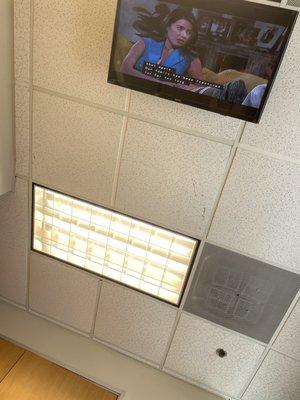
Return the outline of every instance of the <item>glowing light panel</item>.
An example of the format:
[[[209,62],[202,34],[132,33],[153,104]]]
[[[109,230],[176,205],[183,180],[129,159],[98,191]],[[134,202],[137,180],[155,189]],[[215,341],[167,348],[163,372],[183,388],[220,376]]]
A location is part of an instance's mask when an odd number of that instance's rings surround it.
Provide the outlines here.
[[[189,269],[197,247],[197,241],[193,239],[116,212],[35,185],[34,190],[33,231],[33,249],[40,252],[132,287],[174,304],[178,304],[182,293]]]

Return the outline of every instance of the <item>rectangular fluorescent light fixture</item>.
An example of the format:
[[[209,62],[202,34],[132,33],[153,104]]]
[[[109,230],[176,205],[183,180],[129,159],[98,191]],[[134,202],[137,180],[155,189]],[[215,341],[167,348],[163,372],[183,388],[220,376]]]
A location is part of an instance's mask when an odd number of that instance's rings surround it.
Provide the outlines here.
[[[131,287],[173,304],[178,305],[180,301],[198,245],[198,241],[189,237],[176,233],[119,213],[60,193],[34,184],[33,193],[33,232],[32,249],[39,252]]]

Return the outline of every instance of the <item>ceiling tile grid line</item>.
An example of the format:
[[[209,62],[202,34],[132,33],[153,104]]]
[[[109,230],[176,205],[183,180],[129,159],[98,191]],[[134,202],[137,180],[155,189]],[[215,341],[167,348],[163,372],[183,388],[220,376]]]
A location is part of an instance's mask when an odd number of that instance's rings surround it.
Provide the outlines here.
[[[41,257],[38,253],[31,254],[30,265],[30,285],[29,290],[30,310],[45,315],[50,318],[65,324],[85,333],[89,337],[93,322],[94,315],[99,286],[99,277],[91,274],[86,274],[85,271],[75,268],[69,268],[64,264],[60,263],[48,257]]]
[[[96,104],[91,102],[53,91],[39,87],[34,87],[34,91],[43,93],[47,94],[71,101],[75,103],[83,104],[93,108],[114,113],[114,114],[126,117],[140,121],[148,123],[183,133],[193,136],[197,137],[201,137],[207,140],[218,143],[222,143],[230,146],[234,145],[234,141],[206,135],[190,129],[179,127],[175,125],[154,120],[145,116],[140,116],[136,114],[129,112],[126,105],[127,111],[121,111],[107,106]],[[283,160],[293,163],[299,164],[300,160],[297,158],[290,157],[276,153],[266,150],[261,149],[254,145],[250,145],[245,143],[241,141],[238,147],[244,149],[260,154],[266,155],[272,158]],[[131,95],[132,91],[128,91],[127,98]]]
[[[248,145],[243,143],[240,143],[238,147],[241,149],[243,149],[251,151],[255,153],[265,155],[272,158],[289,162],[291,163],[300,164],[300,159],[294,158],[266,151],[267,150],[262,150],[252,145]]]
[[[2,296],[23,305],[26,303],[26,284],[28,240],[28,182],[17,179],[15,183],[13,191],[1,196],[0,209],[0,255],[1,253],[0,262],[0,292]]]
[[[162,121],[158,122],[161,123],[161,122]],[[274,3],[273,5],[275,5]],[[47,90],[47,89],[46,88],[46,90]],[[150,121],[149,120],[149,122],[150,122]],[[153,122],[154,122],[154,121],[153,120]]]
[[[123,120],[123,124],[122,126],[117,159],[116,163],[114,179],[110,204],[113,208],[115,206],[120,172],[121,164],[125,141],[128,124],[128,119],[129,121],[128,115],[125,115]],[[127,90],[126,96],[126,100],[125,109],[128,112],[130,104],[131,91]]]
[[[21,180],[25,180],[23,181],[29,182],[29,177],[27,176],[25,176],[21,174],[16,173],[15,176],[15,178],[19,178]]]
[[[109,206],[113,184],[121,132],[123,117],[114,114],[62,99],[55,96],[50,96],[40,92],[34,92],[33,157],[33,180],[46,180],[47,186],[58,185],[63,192],[75,193],[78,198],[88,197],[90,201],[104,204]]]
[[[282,322],[275,333],[270,344],[266,348],[255,368],[255,369],[251,377],[243,389],[240,395],[234,398],[241,399],[244,394],[247,390],[251,383],[262,366],[264,361],[268,354],[271,350],[275,351],[272,347],[272,345],[278,336],[281,330],[294,308],[296,303],[300,296],[300,291],[297,297],[295,298]],[[195,380],[188,376],[183,375],[175,371],[171,370],[168,367],[163,370],[175,376],[183,379],[189,382],[197,385],[204,388],[211,390],[210,387]],[[289,356],[283,353],[277,351],[277,352],[285,357],[292,359],[290,360],[295,360],[295,358]],[[227,394],[223,392],[221,394],[223,397],[224,395],[230,399],[233,400],[233,398],[230,394]],[[196,321],[198,317],[192,316]]]
[[[30,250],[30,256],[38,256],[41,260],[48,261],[55,261],[57,264],[70,271],[76,271],[80,273],[84,276],[88,276],[97,279],[101,282],[105,280],[114,284],[118,285],[118,283],[115,283],[106,278],[92,272],[92,271],[81,269],[75,268],[73,264],[67,263],[62,260],[51,257],[44,253],[40,253],[40,252],[34,250]]]
[[[43,93],[63,99],[68,100],[75,103],[86,105],[92,108],[105,111],[139,121],[147,123],[168,129],[189,135],[205,139],[213,142],[220,143],[230,146],[235,145],[233,140],[224,139],[200,133],[191,129],[180,127],[176,125],[165,123],[162,121],[158,121],[126,111],[121,111],[107,106],[101,105],[87,101],[82,99],[67,95],[47,89],[40,87],[33,86],[33,92],[38,92]],[[249,145],[240,141],[238,148],[245,149],[259,154],[263,154],[270,157],[275,159],[284,160],[292,163],[299,164],[300,160],[297,158],[290,157],[275,153],[267,150],[263,150],[253,145]],[[131,94],[132,91],[127,91]],[[128,107],[126,104],[126,108]]]
[[[229,333],[234,334],[249,341],[250,342],[266,347],[266,343],[242,333],[226,327],[219,324],[213,321],[207,319],[203,317],[197,315],[185,310],[183,310],[181,315],[186,315],[193,319],[203,321],[209,325],[219,328],[221,327],[224,332],[228,332]]]
[[[150,361],[159,367],[165,347],[166,347],[172,326],[177,313],[177,309],[158,302],[122,287],[105,283],[100,300],[94,337],[136,355]]]
[[[59,323],[68,328],[71,326],[64,324],[62,324],[61,322]],[[43,314],[39,313],[38,313],[41,317]],[[53,318],[49,318],[52,320],[53,321]],[[156,301],[154,298],[153,301]],[[193,317],[196,318],[197,320],[197,317]],[[54,321],[57,322],[55,319]],[[237,335],[239,336],[238,332]],[[221,329],[224,330],[224,328]],[[120,350],[120,348],[117,349]],[[229,329],[228,331],[230,331]],[[242,334],[241,336],[243,336]],[[139,358],[140,360],[140,357]]]
[[[157,126],[162,127],[183,133],[193,136],[202,138],[213,142],[220,143],[231,146],[235,142],[232,140],[220,137],[215,137],[211,135],[205,134],[194,129],[179,127],[176,125],[162,121],[160,121],[133,113],[127,110],[127,104],[125,110],[120,110],[106,105],[94,103],[87,100],[45,88],[38,86],[34,85],[33,88],[34,92],[38,92],[43,93],[60,98],[71,101],[75,103],[82,104],[95,109],[106,111],[112,113],[116,115],[125,116],[135,120],[150,123]],[[127,90],[131,93],[133,91]]]
[[[119,347],[113,343],[111,343],[111,342],[99,339],[97,337],[93,337],[93,339],[92,340],[98,343],[100,343],[106,346],[111,349],[116,351],[133,358],[138,361],[142,362],[152,367],[153,368],[158,369],[158,368],[157,364],[152,361],[151,360],[144,357],[138,356],[138,355],[127,350],[125,350],[121,347]]]
[[[29,216],[28,225],[28,242],[27,269],[27,289],[26,304],[26,308],[29,312],[30,306],[29,302],[30,276],[30,259],[31,241],[32,207],[32,173],[33,151],[32,153],[33,145],[33,67],[34,59],[33,61],[34,43],[34,14],[33,12],[34,4],[33,0],[30,0],[30,6],[29,29],[29,106],[29,170],[28,193],[28,218]]]
[[[33,1],[31,1],[30,34],[30,80],[29,84],[30,94],[30,150],[30,171],[28,180],[29,188],[29,197],[28,201],[29,205],[29,231],[31,224],[31,196],[32,174],[33,154],[32,150],[33,134],[33,94],[35,90],[38,91],[50,93],[55,96],[60,97],[67,98],[72,101],[83,102],[88,106],[113,112],[122,115],[127,121],[129,117],[146,122],[161,126],[164,125],[160,120],[159,122],[134,114],[130,114],[128,110],[123,112],[119,110],[112,108],[95,104],[84,100],[45,89],[33,86]],[[166,124],[167,129],[175,129],[182,133],[188,134],[212,141],[230,145],[232,145],[235,150],[232,155],[231,163],[233,161],[236,149],[244,146],[239,144],[234,143],[226,139],[218,138],[202,134],[196,131],[186,129],[182,129],[172,125]],[[45,315],[36,313],[36,314],[55,323],[64,326],[69,329],[73,329],[83,335],[87,335],[83,332],[81,332],[72,327],[50,318]],[[27,267],[28,271],[27,284],[27,296],[29,295],[30,267],[30,257],[31,253],[30,246],[28,246],[28,262]],[[115,203],[115,196],[119,174],[119,166],[116,166],[115,181],[114,190],[112,196],[112,202]],[[289,310],[278,328],[277,336],[292,310]],[[26,306],[27,310],[31,313],[35,313],[35,312],[30,309],[29,298],[27,297]],[[203,236],[202,249],[207,241],[207,234]],[[277,155],[272,153],[266,152],[266,155],[277,158]],[[256,152],[260,152],[257,148],[251,146],[251,151]],[[298,160],[284,158],[285,160],[298,163]],[[224,185],[230,170],[230,165],[224,181]],[[96,321],[97,310],[97,306],[93,317]],[[269,350],[272,348],[271,341],[268,346]],[[22,176],[18,177],[24,180],[28,179]],[[123,144],[121,142],[120,149],[123,149]],[[207,387],[208,390],[213,392],[213,389]],[[222,193],[223,185],[220,191],[220,197]],[[124,352],[124,350],[116,348],[119,351]],[[93,327],[90,335],[93,336]],[[216,210],[218,203],[218,201],[214,208]],[[101,280],[99,280],[99,288],[101,285]],[[283,0],[282,2],[283,6],[286,2]],[[126,131],[126,127],[124,128],[124,135]],[[261,362],[256,371],[257,372],[261,364]],[[212,214],[211,221],[212,221],[214,212]],[[119,162],[121,159],[121,152],[120,154]],[[98,295],[100,299],[100,289]],[[136,355],[132,354],[132,356],[136,358]],[[205,384],[200,386],[205,388]],[[207,232],[208,234],[209,227],[207,227]],[[188,293],[188,287],[185,292]],[[200,259],[201,252],[200,251],[199,257]],[[22,308],[22,306],[15,304],[18,306]],[[178,313],[181,314],[182,310]],[[199,386],[198,382],[195,383]],[[224,396],[220,393],[218,394]]]
[[[33,85],[33,91],[43,93],[80,104],[86,105],[92,108],[105,111],[139,121],[162,127],[200,138],[214,142],[232,146],[234,145],[234,140],[230,140],[220,137],[216,137],[199,132],[192,129],[177,126],[163,121],[159,121],[130,112],[128,104],[132,91],[128,89],[126,96],[126,107],[124,111],[107,106],[94,103],[78,98],[44,88]],[[287,156],[272,152],[273,151],[264,150],[254,145],[250,145],[240,141],[239,148],[248,150],[259,154],[263,154],[272,158],[286,161],[297,164],[300,164],[300,159]],[[19,85],[19,82],[15,83]]]
[[[13,167],[13,173],[15,174],[17,170],[17,161],[18,163],[19,155],[17,158],[17,140],[16,136],[17,128],[17,104],[19,107],[21,102],[19,98],[17,102],[16,100],[17,94],[17,89],[15,84],[13,83],[12,86],[12,137],[13,153],[12,151]],[[14,188],[14,175],[11,180],[12,182],[12,188]],[[13,11],[13,16],[14,14],[14,4],[12,7]],[[13,81],[14,83],[14,70],[13,72]],[[13,61],[15,57],[13,53]],[[21,130],[19,126],[19,130]],[[14,45],[13,48],[14,50]]]
[[[300,297],[300,290],[297,295],[294,299],[289,308],[278,327],[274,333],[273,337],[267,345],[263,354],[258,362],[253,374],[249,380],[241,391],[239,398],[242,398],[245,394],[247,390],[250,386],[258,372],[262,366],[265,360],[272,348],[275,342],[286,322],[291,314],[297,303]]]
[[[57,319],[50,318],[44,314],[38,313],[32,310],[29,310],[30,313],[37,315],[66,328],[70,330],[70,329],[78,333],[87,337],[91,336],[71,326],[56,320]],[[227,397],[228,396],[223,393],[217,392],[213,389],[206,385],[200,384],[197,382],[183,376],[175,372],[169,371],[173,376],[180,377],[185,380],[210,391],[217,394]],[[142,358],[144,357],[139,357],[134,354],[129,352],[125,352],[123,349],[118,347],[113,344],[107,343],[108,346],[112,348],[125,354],[129,355],[138,360],[143,361],[149,362],[149,360],[146,360]],[[107,344],[105,342],[97,339],[98,338],[93,337],[93,340],[99,341],[105,344]],[[288,318],[288,314],[292,311],[290,310],[289,310],[282,324],[284,323],[284,321]],[[233,332],[239,336],[245,336],[235,332]],[[223,330],[227,330],[222,327],[219,327]],[[194,316],[192,316],[196,319],[200,319]],[[278,331],[280,331],[280,327],[279,326]],[[12,302],[7,301],[11,304]],[[153,299],[151,299],[155,301],[157,300]],[[2,300],[6,301],[6,299]],[[291,309],[293,308],[291,305]],[[257,368],[258,372],[259,368]],[[19,307],[22,308],[23,310],[23,307]],[[232,399],[232,397],[229,398]],[[205,321],[208,322],[210,321]],[[249,339],[251,338],[246,338]]]
[[[95,308],[93,314],[93,318],[91,328],[89,335],[91,339],[94,337],[95,328],[96,324],[97,311],[98,311],[100,299],[101,293],[101,291],[103,287],[103,281],[104,280],[100,279],[98,281],[97,295],[95,303]]]
[[[36,312],[36,311],[29,308],[28,313],[37,316],[62,327],[67,329],[78,334],[87,338],[91,337],[90,336],[90,335],[85,332],[84,332],[73,326],[62,322],[54,318],[48,316],[42,313]]]
[[[284,356],[292,358],[298,361],[300,361],[299,357],[291,357],[287,352],[281,351],[276,347],[276,343],[277,341],[280,337],[280,335],[286,326],[289,320],[293,313],[296,309],[296,307],[300,305],[300,288],[298,292],[298,293],[291,304],[288,310],[276,332],[275,332],[271,342],[270,343],[270,347],[272,350],[284,355]]]
[[[239,149],[226,185],[223,192],[222,197],[209,233],[209,240],[231,247],[267,260],[271,264],[284,265],[286,269],[299,270],[299,209],[297,200],[299,195],[299,179],[300,173],[299,164],[294,164],[268,157],[264,155],[257,155],[247,150]]]
[[[29,80],[29,43],[30,39],[29,28],[30,22],[29,22],[31,13],[30,6],[30,1],[23,2],[13,1],[13,15],[14,37],[14,59],[19,61],[14,65],[14,78],[18,83],[23,84],[28,84]]]
[[[185,294],[180,307],[174,326],[171,338],[167,349],[165,354],[164,361],[161,366],[162,369],[164,366],[170,350],[182,312],[182,309],[193,278],[193,273],[195,273],[195,267],[198,263],[205,245],[209,231],[214,216],[214,212],[212,216],[211,223],[207,227],[206,235],[204,234],[203,240],[200,247],[197,259],[195,261],[194,266],[194,270],[192,271],[190,279],[186,289]],[[254,369],[253,376],[250,380],[250,382],[247,382],[246,387],[241,393],[239,397],[243,395],[253,379],[271,348],[271,345],[275,340],[288,317],[290,309],[281,322],[276,331],[271,342],[268,345],[263,355],[262,355]],[[232,159],[222,186],[214,211],[215,213],[219,202],[224,188],[231,169],[236,152],[242,138],[242,136],[246,126],[246,123],[243,130],[241,133],[239,138],[237,138],[234,146],[232,150]],[[290,308],[291,310],[296,302],[295,298]]]
[[[104,344],[112,349],[122,353],[131,357],[139,361],[141,361],[155,368],[159,368],[158,365],[147,359],[129,351],[124,350],[122,347],[119,347],[112,343],[102,340],[101,340],[94,336],[92,337],[86,333],[77,329],[72,326],[57,320],[46,315],[42,313],[39,313],[33,310],[29,309],[28,312],[33,315],[35,315],[55,324],[67,329],[80,335],[89,338],[94,341]],[[195,385],[227,399],[234,400],[234,398],[229,394],[225,394],[207,385],[180,374],[175,371],[163,369],[168,373],[175,377],[182,379],[187,382],[191,383]],[[14,305],[16,304],[5,299],[3,299],[4,301]],[[241,335],[239,333],[235,332],[237,335]],[[19,307],[23,309],[23,307]]]
[[[149,302],[155,303],[160,305],[167,309],[177,311],[178,307],[177,306],[170,303],[165,302],[156,297],[149,296],[143,292],[137,291],[134,287],[126,286],[121,285],[119,282],[111,280],[110,279],[105,277],[106,276],[102,276],[98,278],[104,283],[105,283],[109,285],[113,288],[122,288],[126,289],[126,292],[131,293],[141,298],[141,300],[147,298]],[[98,313],[98,309],[97,307],[97,311]]]
[[[12,83],[14,86],[15,87],[19,87],[23,89],[29,89],[29,82],[27,81],[22,81],[15,79],[14,80]]]
[[[271,349],[272,351],[281,355],[281,356],[285,356],[284,357],[292,360],[298,362],[300,361],[298,358],[294,357],[291,356],[287,354],[282,351],[277,350],[279,349],[274,348],[274,344]]]
[[[177,311],[178,307],[170,303],[163,301],[157,297],[154,297],[143,292],[138,291],[133,287],[125,286],[120,283],[116,281],[111,280],[103,275],[100,275],[91,271],[83,269],[74,267],[74,265],[66,263],[62,260],[56,259],[52,257],[42,253],[34,251],[31,251],[31,257],[38,257],[40,260],[40,262],[49,262],[54,263],[62,269],[67,270],[71,272],[74,271],[78,273],[81,273],[83,277],[90,277],[99,280],[102,286],[104,282],[112,288],[122,288],[126,289],[126,292],[134,294],[142,300],[146,298],[149,303],[155,303],[165,308],[170,310]],[[98,297],[100,293],[101,295],[101,290],[98,290],[95,303],[98,303]],[[98,307],[96,307],[96,314],[98,311]],[[93,320],[95,315],[95,311],[93,314]],[[41,311],[40,314],[44,314]]]
[[[283,267],[281,265],[277,264],[279,267]],[[254,255],[256,254],[252,253],[254,257],[256,256]],[[137,217],[139,217],[138,214]],[[62,188],[57,188],[60,189]],[[156,222],[157,222],[157,221],[156,220]],[[184,231],[183,230],[183,232],[184,232]],[[250,253],[249,252],[249,254],[250,254]]]
[[[299,334],[300,308],[300,300],[298,302],[289,317],[285,324],[281,330],[272,347],[272,350],[276,351],[282,354],[290,357],[296,360],[300,361],[300,347]],[[298,294],[298,299],[300,299],[300,292]]]
[[[168,225],[156,220],[152,218],[144,218],[146,217],[137,213],[131,212],[130,217],[152,224],[157,226],[158,225],[162,228],[172,230]],[[101,207],[105,207],[109,208],[109,204],[102,204],[101,202],[93,201],[86,196],[80,196],[80,200],[88,202]],[[35,184],[39,185],[43,187],[47,187],[50,185],[45,182],[39,179],[35,179],[34,181],[31,181],[31,184]],[[191,237],[191,233],[181,228],[176,228],[176,232],[183,235]],[[51,189],[58,192],[63,192],[63,188],[55,185],[51,185]],[[115,205],[112,209],[115,211],[125,215],[124,211],[122,208]],[[64,194],[75,197],[75,198],[79,198],[78,194],[68,191],[69,192],[64,191]],[[202,240],[202,235],[193,235],[193,239],[194,238],[198,240]],[[28,181],[28,178],[24,178],[21,176],[17,176],[21,179]]]
[[[14,123],[14,135],[15,157],[15,170],[17,174],[28,177],[29,171],[29,149],[30,145],[29,140],[29,106],[28,108],[30,94],[29,93],[29,86],[24,86],[17,84],[13,85],[14,101],[15,106],[13,115]]]
[[[172,331],[164,356],[161,363],[160,368],[163,369],[171,347],[171,345],[175,335],[180,318],[182,314],[184,305],[196,271],[197,266],[201,257],[209,232],[214,216],[221,198],[224,187],[232,166],[239,143],[242,137],[243,132],[246,126],[246,122],[237,136],[234,145],[231,149],[230,155],[228,160],[223,179],[216,197],[215,201],[210,218],[206,226],[195,261],[194,262],[188,282],[179,309]]]
[[[147,296],[146,294],[137,291],[133,288],[125,287],[102,276],[101,277],[85,270],[78,270],[72,266],[63,262],[64,261],[54,260],[50,259],[51,263],[55,263],[60,270],[69,270],[70,273],[75,270],[84,276],[88,276],[98,281],[97,295],[95,300],[94,309],[92,313],[92,321],[91,328],[89,332],[79,329],[73,324],[64,322],[62,317],[59,319],[49,315],[41,310],[38,311],[30,307],[28,311],[37,315],[43,317],[68,329],[71,329],[93,340],[101,341],[95,334],[95,329],[97,317],[99,313],[99,308],[101,292],[104,284],[105,284],[113,290],[113,288],[120,290],[124,290],[124,292],[146,301],[147,303],[151,304],[155,307],[156,305],[166,310],[170,310],[173,314],[177,312],[177,307],[167,303],[163,302],[157,298]],[[49,261],[49,260],[49,256],[33,252],[31,254],[31,261],[33,256],[34,257],[41,260]],[[142,356],[129,352],[131,356],[143,360],[149,361],[148,359]],[[120,351],[127,352],[123,347],[114,346]],[[112,343],[108,342],[111,347],[115,345]]]
[[[212,244],[217,246],[240,254],[251,258],[254,260],[260,261],[269,264],[270,260],[260,257],[253,253],[248,253],[244,251],[237,248],[232,247],[220,242],[215,241],[211,239],[207,238],[204,243]],[[282,269],[287,270],[294,273],[299,274],[299,271],[292,268],[288,268],[287,266],[274,262],[272,262],[272,266]],[[16,177],[24,181],[29,181],[28,177],[16,173]],[[38,180],[36,180],[33,182],[42,186],[46,186],[46,183]],[[189,236],[190,233],[180,229],[179,228],[178,233]],[[135,214],[136,215],[132,214],[132,217],[135,217],[139,219],[143,219],[143,216]],[[62,188],[59,188],[55,186],[52,186],[52,190],[61,191]],[[155,224],[158,222],[153,220],[149,219],[148,218],[147,222]],[[115,206],[114,206],[114,210],[121,212],[123,211]],[[201,236],[195,237],[195,238],[202,241],[203,237]],[[83,198],[81,199],[89,202],[89,198]],[[161,226],[167,229],[170,227],[162,225]],[[72,195],[72,193],[68,193],[68,195]],[[96,204],[100,206],[102,204]]]
[[[27,311],[27,309],[23,304],[19,303],[18,303],[15,301],[9,299],[1,295],[0,298],[0,300],[5,302],[6,303],[10,304],[20,309]]]
[[[277,4],[273,4],[271,5],[277,6]],[[270,3],[270,2],[269,1],[269,3]]]
[[[197,320],[203,320],[208,324],[221,329],[225,332],[229,332],[239,337],[246,339],[250,342],[266,346],[266,344],[260,341],[236,331],[229,329],[211,321],[207,320],[183,310],[181,314],[188,315]],[[157,298],[149,297],[143,293],[136,292],[134,288],[126,287],[126,291],[134,293],[142,298],[148,298],[152,302],[162,306],[169,309],[178,310],[178,308],[169,304],[163,302]],[[88,271],[80,270],[81,273],[88,276],[96,277],[99,281],[99,286],[102,287],[103,283],[105,283],[113,288],[114,287],[120,288],[121,285],[116,282],[111,281],[103,276],[96,276],[92,273]],[[65,263],[62,261],[56,260],[54,261],[64,269],[74,270],[73,266]],[[97,305],[93,314],[93,327],[99,309]],[[67,327],[73,325],[66,324],[54,318],[51,318],[52,321],[57,321]],[[38,254],[38,257],[47,260],[50,258],[46,255]],[[98,306],[100,297],[101,290],[99,290],[97,295],[97,299],[96,303]],[[38,315],[48,317],[44,312],[38,312]],[[37,256],[37,252],[31,252],[31,256]],[[37,312],[34,310],[30,309],[30,311]],[[95,338],[94,333],[91,337]],[[77,331],[82,332],[78,328]],[[72,328],[76,329],[75,327]]]
[[[285,357],[271,349],[260,369],[257,373],[252,383],[243,396],[242,400],[298,400],[300,396],[300,383],[299,379],[300,371],[300,362],[295,361],[291,358]]]
[[[191,137],[162,127],[158,128],[151,124],[138,121],[130,120],[126,138],[126,142],[121,165],[116,205],[128,214],[137,213],[143,215],[145,219],[151,218],[156,220],[158,225],[165,225],[174,230],[182,229],[190,232],[190,236],[197,237],[202,234],[209,219],[219,187],[222,182],[231,148],[222,144],[209,142],[200,138]]]

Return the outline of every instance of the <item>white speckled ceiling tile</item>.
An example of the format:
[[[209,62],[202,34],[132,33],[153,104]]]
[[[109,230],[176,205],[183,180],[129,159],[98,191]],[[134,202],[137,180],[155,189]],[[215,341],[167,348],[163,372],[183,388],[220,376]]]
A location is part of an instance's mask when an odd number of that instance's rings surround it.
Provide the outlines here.
[[[190,106],[179,104],[179,103],[132,91],[131,98],[131,103],[130,112],[158,121],[174,125],[180,128],[186,128],[194,130],[205,135],[209,135],[226,139],[230,139],[234,140],[240,129],[243,122],[232,118],[223,116]]]
[[[95,330],[95,337],[136,355],[158,365],[162,360],[176,315],[176,309],[153,299],[148,296],[115,284],[103,283],[101,291],[100,300]]]
[[[0,198],[0,295],[19,304],[25,305],[26,301],[27,258],[28,240],[28,182],[17,179],[14,193],[10,192]]]
[[[192,379],[200,384],[204,384],[225,394],[237,397],[255,369],[255,366],[264,350],[264,346],[246,339],[232,332],[224,330],[205,321],[189,315],[182,314],[165,364],[165,369],[175,372],[185,377]],[[219,357],[216,352],[217,349],[222,349],[227,352],[227,356],[223,358]]]
[[[14,0],[14,65],[15,69],[14,72],[16,81],[24,81],[29,82],[30,46],[30,0]]]
[[[244,400],[300,400],[300,362],[284,356],[271,350],[254,378],[245,394],[242,398]]]
[[[121,164],[116,204],[120,209],[170,228],[181,230],[197,237],[201,236],[208,220],[219,188],[224,174],[231,147],[174,131],[154,125],[130,119],[128,126]]]
[[[69,266],[47,257],[32,253],[31,257],[30,272],[30,287],[29,291],[30,299],[30,308],[34,311],[85,332],[90,332],[92,325],[96,304],[98,283],[98,279],[89,274]]]
[[[273,346],[274,349],[299,360],[300,362],[300,338],[299,334],[300,322],[300,301],[298,303],[286,322],[284,326],[276,340]]]
[[[239,150],[235,159],[222,195],[208,238],[213,241],[247,253],[292,270],[300,272],[299,224],[300,219],[298,203],[300,191],[299,192],[300,165],[247,151]]]
[[[261,149],[282,155],[300,159],[300,137],[299,133],[300,115],[300,68],[298,67],[300,63],[300,54],[299,50],[300,42],[300,20],[299,17],[293,33],[292,38],[281,66],[262,118],[259,125],[247,123],[242,142],[243,143],[257,147]]]
[[[28,88],[21,86],[15,86],[15,125],[16,147],[16,173],[28,177],[29,171],[29,96],[29,92]]]
[[[117,155],[122,124],[122,117],[117,115],[76,103],[37,92],[34,94],[34,124],[33,147],[33,179],[65,192],[97,202],[108,204],[110,200],[114,176]]]
[[[106,0],[96,1],[76,0],[68,1],[54,0],[50,2],[46,0],[36,0],[34,4],[34,84],[40,86],[101,104],[122,109],[125,105],[126,90],[113,85],[107,84],[108,69],[116,6],[117,0]]]

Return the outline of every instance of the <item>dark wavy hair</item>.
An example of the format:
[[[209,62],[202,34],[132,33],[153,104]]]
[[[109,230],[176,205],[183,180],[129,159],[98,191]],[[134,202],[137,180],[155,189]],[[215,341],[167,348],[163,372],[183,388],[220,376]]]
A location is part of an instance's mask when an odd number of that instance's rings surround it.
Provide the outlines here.
[[[197,22],[195,17],[191,10],[179,7],[171,11],[166,4],[159,4],[155,7],[155,11],[151,13],[146,9],[142,7],[135,7],[134,9],[138,15],[138,19],[133,24],[138,36],[143,37],[149,37],[157,41],[162,41],[166,39],[166,29],[175,22],[181,19],[187,20],[191,23],[193,32],[191,39],[188,42],[182,49],[186,52],[190,52],[194,50],[194,45],[197,39]]]

